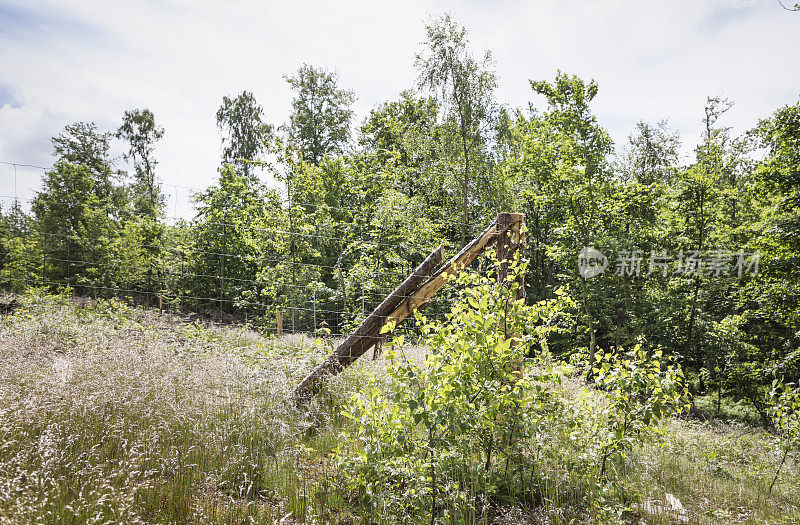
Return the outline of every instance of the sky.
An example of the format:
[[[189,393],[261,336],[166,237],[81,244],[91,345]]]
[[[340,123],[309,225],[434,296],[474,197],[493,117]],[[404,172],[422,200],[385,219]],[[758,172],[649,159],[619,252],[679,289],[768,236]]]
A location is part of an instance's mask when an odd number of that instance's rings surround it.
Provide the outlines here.
[[[284,76],[292,74],[304,63],[337,71],[341,87],[356,91],[356,125],[375,107],[415,85],[414,55],[421,51],[426,20],[449,11],[467,30],[475,55],[491,49],[498,78],[497,100],[510,108],[543,105],[543,100],[533,94],[528,80],[552,80],[559,69],[599,83],[593,111],[620,148],[639,120],[655,123],[665,118],[681,135],[687,157],[699,137],[706,96],[725,96],[736,104],[720,123],[741,134],[780,107],[800,100],[800,13],[787,11],[776,0],[574,1],[463,0],[426,2],[210,0],[70,1],[0,0],[0,161],[49,167],[53,162],[50,138],[75,121],[94,121],[102,130],[115,131],[125,110],[148,107],[166,132],[157,148],[158,172],[169,196],[170,214],[191,215],[190,188],[205,188],[216,180],[221,148],[214,115],[223,98],[249,89],[263,106],[266,119],[277,126],[288,119],[292,94]],[[0,195],[31,197],[41,182],[42,169],[0,165]]]

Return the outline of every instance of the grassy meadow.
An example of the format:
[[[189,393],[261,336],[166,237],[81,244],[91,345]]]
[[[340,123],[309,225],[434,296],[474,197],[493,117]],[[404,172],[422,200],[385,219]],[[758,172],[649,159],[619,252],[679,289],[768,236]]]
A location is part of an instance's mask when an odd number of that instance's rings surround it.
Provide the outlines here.
[[[16,298],[20,305],[0,319],[0,523],[374,523],[429,522],[427,515],[391,516],[364,505],[346,481],[334,451],[358,449],[360,442],[342,437],[350,422],[339,414],[351,395],[370,377],[382,377],[385,361],[368,354],[326,386],[325,392],[301,410],[284,401],[294,385],[329,352],[335,342],[291,335],[278,340],[242,327],[213,325],[107,300],[81,300],[58,296],[30,294]],[[608,472],[616,482],[599,487],[570,469],[564,458],[581,456],[584,444],[554,432],[548,444],[530,449],[537,457],[527,485],[508,489],[508,496],[490,500],[473,514],[452,521],[482,523],[800,523],[800,471],[795,457],[788,459],[769,494],[768,489],[780,460],[768,432],[748,422],[748,408],[724,403],[721,419],[670,419],[663,424],[661,436],[612,461]],[[565,366],[561,393],[587,404],[602,403],[602,394],[590,389]],[[421,356],[426,349],[409,347],[408,352]],[[714,402],[700,399],[699,408]]]

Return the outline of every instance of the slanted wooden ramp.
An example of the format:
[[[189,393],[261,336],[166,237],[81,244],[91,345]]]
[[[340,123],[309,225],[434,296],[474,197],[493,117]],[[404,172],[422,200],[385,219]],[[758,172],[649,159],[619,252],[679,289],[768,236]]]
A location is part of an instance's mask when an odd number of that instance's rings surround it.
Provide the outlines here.
[[[381,330],[386,323],[393,322],[397,326],[417,311],[425,308],[444,285],[499,239],[498,251],[504,253],[499,259],[498,277],[501,282],[505,279],[507,261],[524,241],[524,235],[521,231],[523,214],[501,213],[491,225],[440,268],[435,268],[442,262],[444,255],[443,247],[439,246],[369,315],[349,337],[345,340],[295,388],[292,397],[296,403],[302,403],[317,391],[324,378],[338,373],[384,339]]]

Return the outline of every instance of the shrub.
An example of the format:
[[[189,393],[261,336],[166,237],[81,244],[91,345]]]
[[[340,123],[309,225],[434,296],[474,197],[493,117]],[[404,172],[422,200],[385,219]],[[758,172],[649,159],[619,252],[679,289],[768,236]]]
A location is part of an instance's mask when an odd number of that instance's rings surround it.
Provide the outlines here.
[[[768,491],[771,492],[788,455],[794,451],[800,451],[800,387],[792,388],[792,385],[786,385],[776,381],[769,395],[770,404],[769,415],[772,423],[777,433],[777,443],[779,450],[783,452],[782,459],[776,471]]]
[[[606,427],[600,437],[600,479],[605,478],[607,461],[613,454],[630,450],[635,445],[643,442],[656,427],[656,423],[661,419],[689,409],[689,399],[686,391],[682,372],[677,364],[665,364],[661,350],[655,350],[651,354],[639,343],[632,350],[613,353],[595,352],[595,365],[592,370],[597,386],[606,391],[606,401],[600,415],[606,422]]]
[[[533,349],[547,355],[546,335],[553,329],[553,321],[563,307],[563,297],[529,306],[516,297],[517,285],[497,286],[487,277],[471,273],[459,277],[459,283],[468,286],[443,324],[430,323],[420,315],[418,322],[430,351],[423,362],[416,362],[403,353],[403,337],[397,336],[387,350],[388,384],[385,391],[372,382],[354,397],[351,410],[344,414],[354,422],[355,434],[361,446],[357,452],[340,451],[341,464],[351,484],[373,510],[395,516],[428,513],[432,522],[485,513],[488,501],[499,492],[498,487],[526,467],[522,449],[532,424],[555,413],[559,402],[549,385],[555,377],[546,367],[523,366],[524,357]]]

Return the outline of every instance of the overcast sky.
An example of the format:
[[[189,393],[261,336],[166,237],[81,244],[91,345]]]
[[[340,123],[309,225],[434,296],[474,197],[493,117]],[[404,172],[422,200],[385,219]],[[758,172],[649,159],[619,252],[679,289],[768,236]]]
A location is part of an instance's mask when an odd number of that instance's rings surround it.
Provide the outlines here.
[[[558,69],[598,82],[600,89],[593,107],[601,123],[620,147],[637,122],[667,120],[680,133],[688,151],[699,136],[704,103],[708,95],[727,96],[737,104],[723,121],[739,132],[750,128],[780,106],[796,102],[800,93],[800,14],[784,10],[777,0],[683,1],[458,1],[402,2],[225,0],[143,1],[0,1],[0,161],[49,166],[52,162],[50,138],[72,121],[94,121],[104,130],[115,130],[125,109],[149,107],[167,132],[157,149],[158,175],[167,184],[203,188],[215,180],[220,154],[220,140],[214,117],[223,96],[252,90],[271,123],[282,124],[288,117],[291,92],[283,77],[306,63],[339,71],[341,87],[355,90],[357,123],[376,105],[415,85],[414,56],[420,49],[427,18],[448,11],[468,29],[475,53],[492,50],[499,79],[498,101],[512,107],[543,104],[530,90],[528,79],[552,79]],[[38,185],[42,170],[17,168],[17,193],[28,197]],[[12,167],[0,164],[0,195],[15,194]],[[188,212],[188,192],[165,187],[181,216]]]

